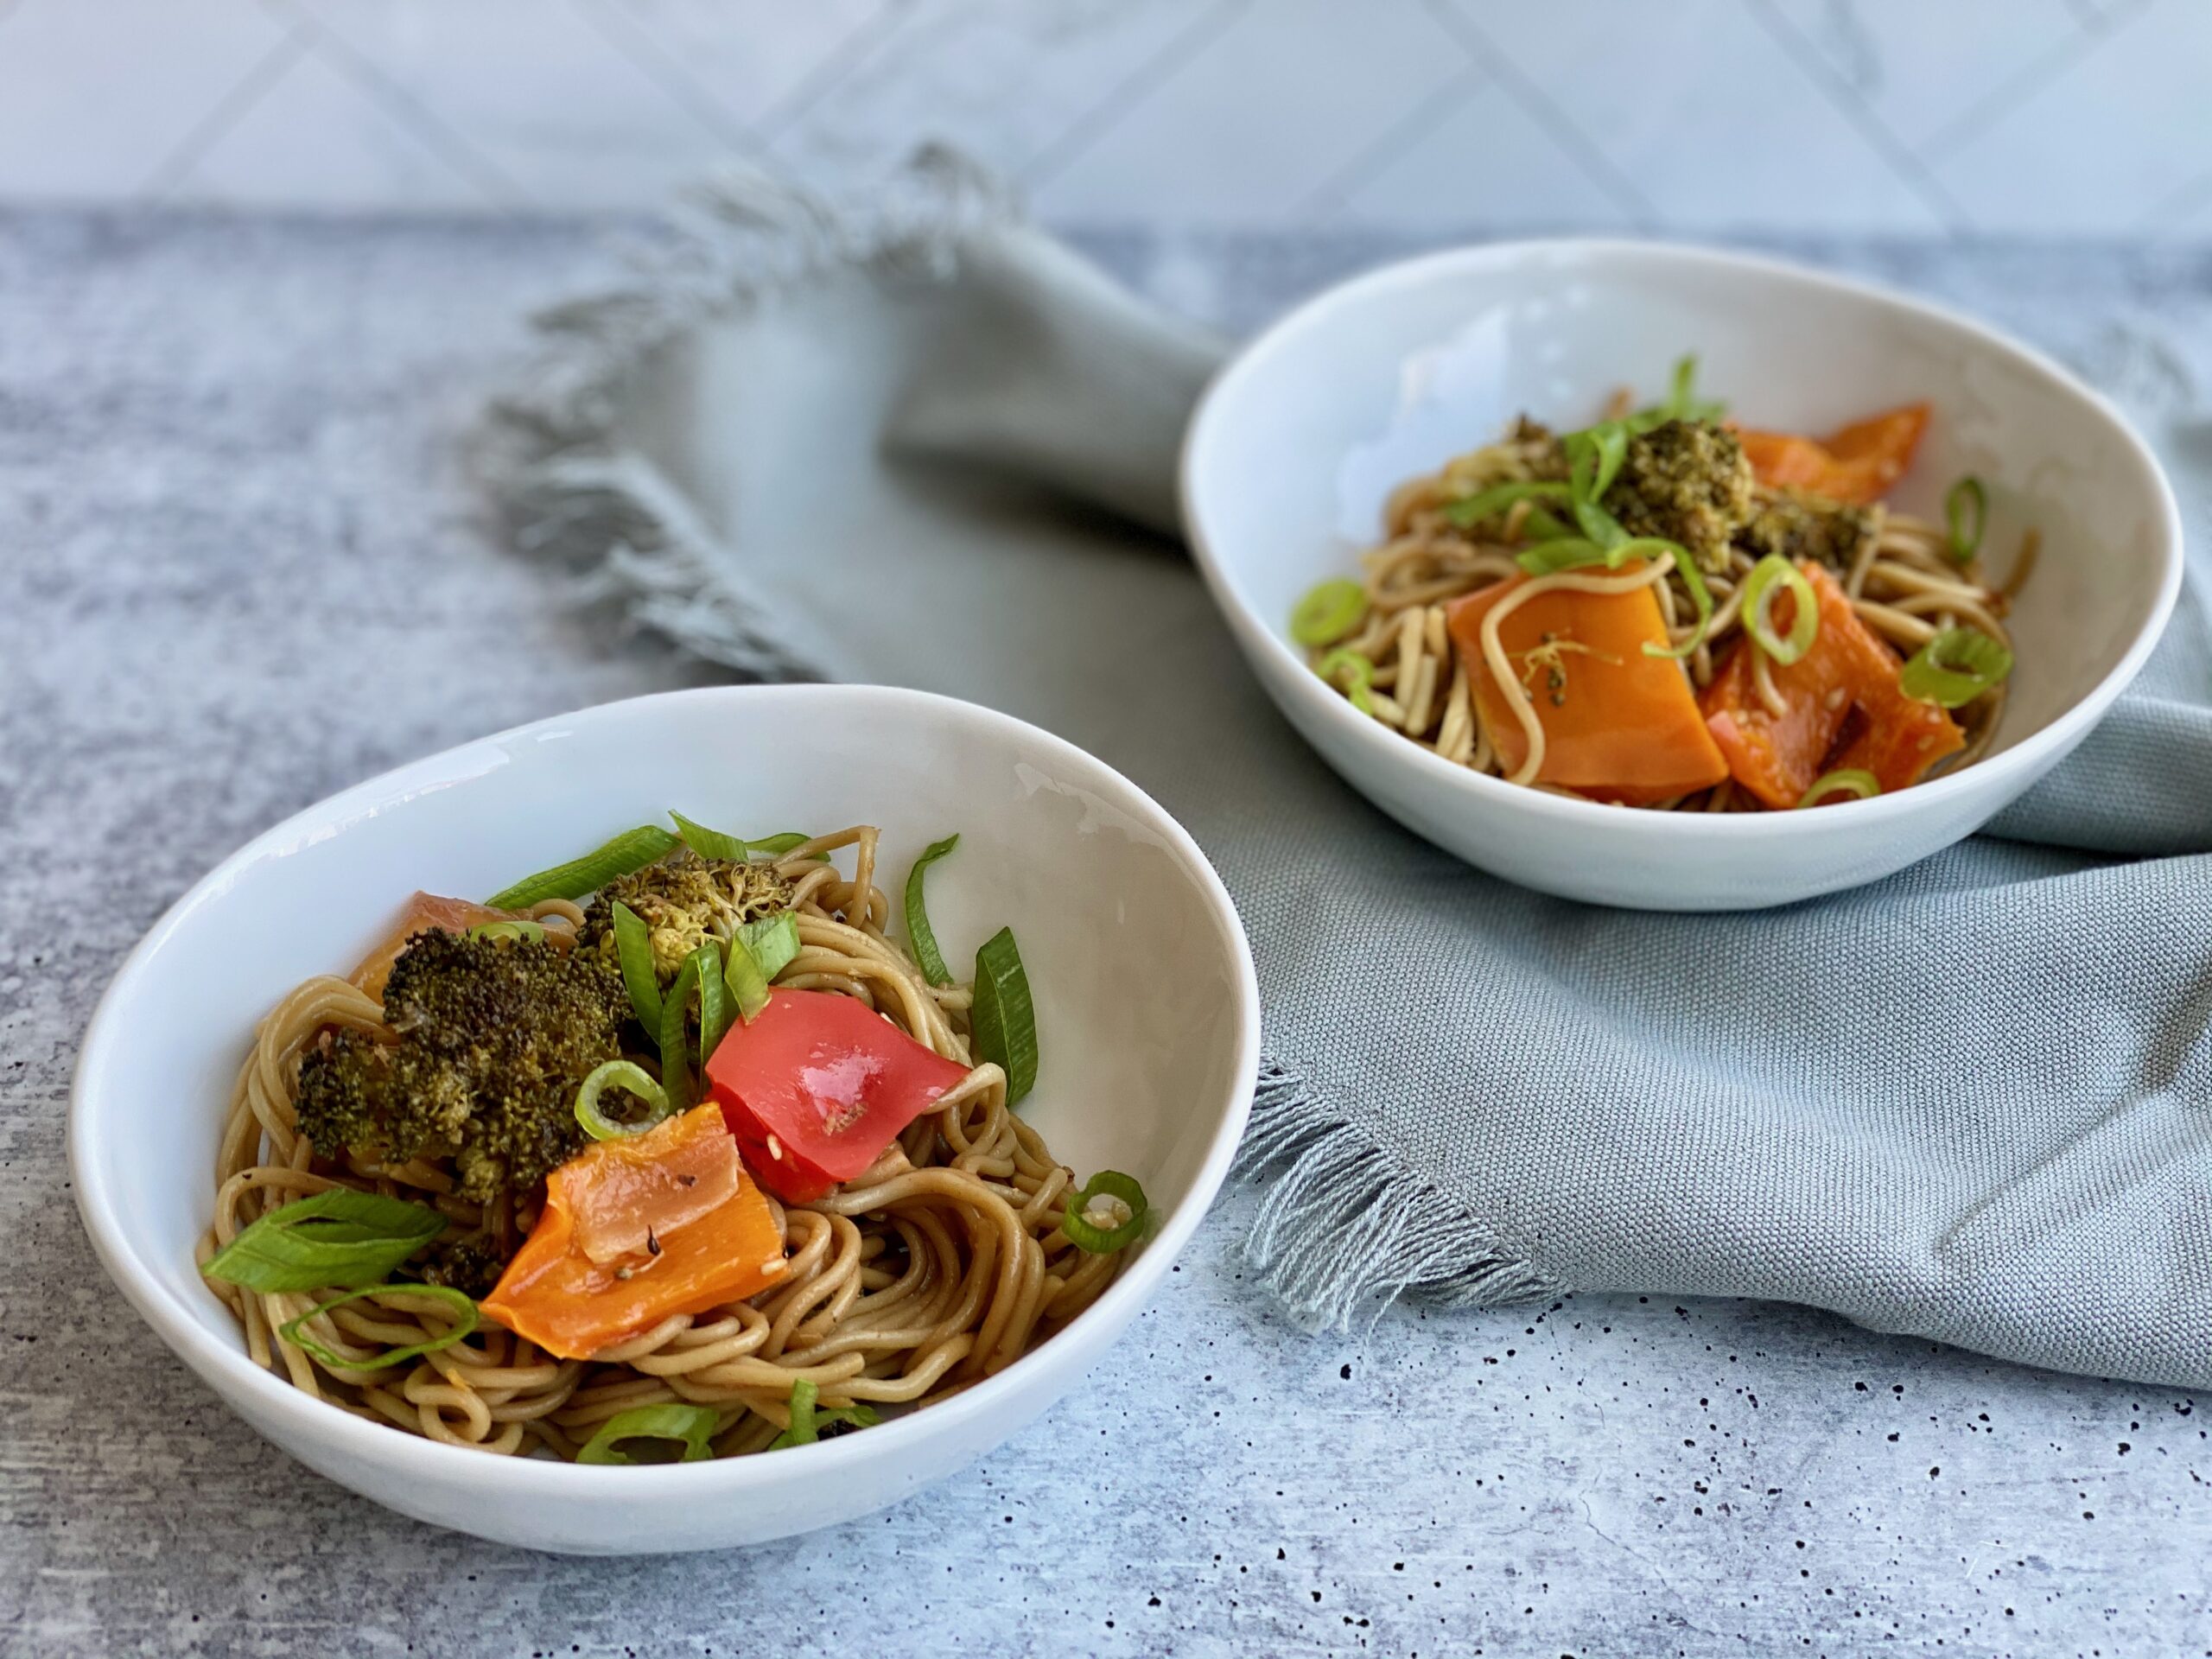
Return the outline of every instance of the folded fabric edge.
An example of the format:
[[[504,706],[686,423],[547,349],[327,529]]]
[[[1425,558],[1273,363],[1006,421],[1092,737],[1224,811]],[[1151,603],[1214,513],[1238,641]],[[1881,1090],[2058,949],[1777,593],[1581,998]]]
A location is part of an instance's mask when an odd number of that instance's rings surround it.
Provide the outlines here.
[[[753,680],[812,680],[840,677],[835,648],[794,618],[742,591],[725,576],[732,564],[678,487],[616,437],[621,384],[652,351],[690,327],[752,304],[836,266],[860,266],[944,279],[978,228],[1016,218],[1014,202],[985,169],[945,146],[925,145],[890,181],[849,205],[755,174],[736,169],[695,190],[637,257],[629,285],[550,308],[533,317],[537,350],[469,441],[470,470],[498,510],[505,538],[516,551],[582,574],[578,601],[618,601],[632,623],[662,633],[685,650]]]
[[[1400,1298],[1449,1307],[1504,1306],[1559,1297],[1569,1290],[1507,1243],[1466,1207],[1413,1170],[1308,1078],[1281,1060],[1262,1059],[1251,1118],[1232,1178],[1268,1185],[1245,1243],[1246,1260],[1298,1323],[1308,1331],[1347,1331],[1363,1312],[1370,1325]]]

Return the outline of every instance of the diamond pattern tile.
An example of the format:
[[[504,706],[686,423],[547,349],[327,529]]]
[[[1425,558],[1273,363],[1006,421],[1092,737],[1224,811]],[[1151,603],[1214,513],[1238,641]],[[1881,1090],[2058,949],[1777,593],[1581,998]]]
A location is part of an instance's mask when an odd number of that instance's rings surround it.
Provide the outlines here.
[[[251,0],[206,0],[188,8],[163,0],[18,0],[0,16],[0,196],[39,200],[118,200],[136,197],[160,178],[164,164],[244,86],[250,93],[257,70],[278,73],[288,24]]]
[[[1408,111],[1465,70],[1465,49],[1422,9],[1409,0],[1373,0],[1357,7],[1321,0],[1271,0],[1234,13],[1222,29],[1130,99],[1124,111],[1039,182],[1034,196],[1040,213],[1065,219],[1238,225],[1302,221],[1301,204],[1359,157]]]

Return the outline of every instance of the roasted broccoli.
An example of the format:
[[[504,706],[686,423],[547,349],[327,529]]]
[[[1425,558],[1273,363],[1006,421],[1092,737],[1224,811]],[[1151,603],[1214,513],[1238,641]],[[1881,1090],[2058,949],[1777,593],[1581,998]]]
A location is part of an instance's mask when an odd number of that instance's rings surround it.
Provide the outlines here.
[[[620,976],[581,949],[565,955],[543,941],[503,941],[432,931],[416,936],[396,961],[385,991],[385,1014],[398,1040],[389,1045],[348,1029],[328,1034],[302,1058],[298,1096],[297,1122],[319,1153],[334,1159],[350,1147],[374,1148],[385,1159],[450,1156],[461,1197],[485,1201],[505,1188],[527,1188],[580,1151],[587,1140],[573,1113],[576,1090],[594,1066],[620,1054],[617,1035],[629,1002]]]
[[[1604,498],[1605,505],[1632,536],[1661,537],[1681,544],[1704,568],[1717,569],[1725,564],[1731,537],[1752,516],[1752,471],[1735,435],[1714,423],[1671,420],[1630,439],[1621,469]]]
[[[1877,530],[1876,515],[1865,507],[1828,502],[1788,489],[1775,492],[1734,535],[1734,543],[1756,558],[1775,553],[1794,563],[1808,558],[1818,562],[1841,574],[1850,569]]]
[[[593,899],[580,932],[579,953],[589,953],[611,969],[619,963],[613,929],[613,905],[619,900],[639,916],[649,930],[657,975],[664,986],[674,980],[685,957],[710,938],[725,941],[734,936],[740,924],[777,912],[789,905],[792,889],[789,880],[767,864],[706,859],[685,847],[653,864],[611,882]]]

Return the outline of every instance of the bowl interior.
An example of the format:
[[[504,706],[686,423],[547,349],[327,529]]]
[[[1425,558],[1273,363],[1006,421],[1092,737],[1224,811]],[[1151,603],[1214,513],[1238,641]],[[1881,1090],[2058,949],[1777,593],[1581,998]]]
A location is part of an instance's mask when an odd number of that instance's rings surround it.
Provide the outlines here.
[[[671,807],[749,836],[871,823],[885,830],[876,880],[897,904],[912,860],[930,842],[957,830],[961,845],[929,875],[929,912],[950,964],[966,978],[975,948],[1002,923],[1014,927],[1035,995],[1042,1055],[1039,1081],[1022,1113],[1079,1177],[1111,1166],[1141,1180],[1173,1246],[1185,1211],[1210,1198],[1240,1128],[1256,1039],[1249,963],[1225,895],[1189,840],[1135,787],[1068,745],[1008,718],[939,698],[868,688],[759,687],[683,693],[585,711],[455,750],[359,787],[273,830],[222,867],[168,916],[119,974],[86,1048],[72,1142],[95,1236],[142,1304],[166,1302],[250,1372],[233,1323],[194,1272],[193,1244],[211,1216],[219,1127],[254,1025],[281,995],[308,975],[346,971],[415,888],[479,897]]]
[[[1522,411],[1560,429],[1588,423],[1623,385],[1646,402],[1662,394],[1677,357],[1697,353],[1700,385],[1746,425],[1820,433],[1872,411],[1923,398],[1935,406],[1929,431],[1894,504],[1941,521],[1943,495],[1961,474],[1978,475],[1990,494],[1985,564],[2002,578],[2031,527],[2041,535],[2040,562],[2010,617],[2018,655],[1997,749],[2015,747],[2079,702],[2110,674],[2158,614],[2170,562],[2164,487],[2146,452],[2105,405],[2044,361],[1967,322],[1877,292],[1761,261],[1633,245],[1563,243],[1475,250],[1417,261],[1356,281],[1294,313],[1224,375],[1194,428],[1185,466],[1186,506],[1220,587],[1286,664],[1303,663],[1286,629],[1291,607],[1313,582],[1356,571],[1356,553],[1378,538],[1383,502],[1393,486],[1495,437]]]

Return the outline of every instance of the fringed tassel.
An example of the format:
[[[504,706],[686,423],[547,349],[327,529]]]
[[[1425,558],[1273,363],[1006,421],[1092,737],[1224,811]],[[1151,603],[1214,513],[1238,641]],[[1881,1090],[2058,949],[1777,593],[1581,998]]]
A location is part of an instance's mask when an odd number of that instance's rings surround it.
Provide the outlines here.
[[[1267,1191],[1246,1243],[1246,1259],[1299,1323],[1309,1330],[1347,1330],[1363,1311],[1371,1321],[1399,1297],[1447,1306],[1493,1306],[1557,1297],[1566,1290],[1454,1200],[1411,1172],[1301,1076],[1273,1058],[1263,1062],[1251,1120],[1236,1167],[1239,1179],[1265,1179]]]

